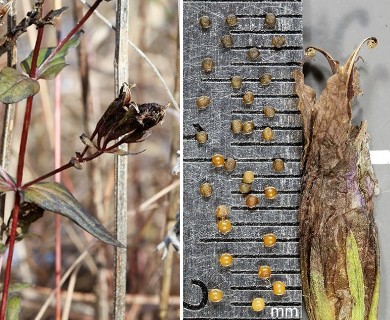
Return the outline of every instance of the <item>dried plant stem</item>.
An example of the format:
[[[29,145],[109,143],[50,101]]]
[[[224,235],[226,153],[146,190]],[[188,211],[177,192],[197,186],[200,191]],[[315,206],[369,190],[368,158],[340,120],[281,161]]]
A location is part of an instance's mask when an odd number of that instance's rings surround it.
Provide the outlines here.
[[[78,265],[72,273],[67,290],[66,299],[64,306],[63,314],[62,316],[62,320],[66,320],[69,319],[69,315],[71,308],[72,297],[73,295],[76,282],[79,269],[80,269],[80,265]],[[57,288],[61,288],[60,286]],[[56,291],[60,291],[61,292],[62,291],[58,290]],[[61,295],[60,298],[61,300]]]

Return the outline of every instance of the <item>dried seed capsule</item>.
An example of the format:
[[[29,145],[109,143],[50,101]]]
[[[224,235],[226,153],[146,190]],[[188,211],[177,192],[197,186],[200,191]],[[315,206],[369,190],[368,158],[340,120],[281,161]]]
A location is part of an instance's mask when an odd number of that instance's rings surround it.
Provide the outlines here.
[[[233,89],[237,89],[241,88],[242,84],[242,78],[239,76],[233,76],[231,79],[231,85]]]
[[[257,196],[253,195],[248,195],[246,198],[246,205],[250,208],[254,208],[259,202],[259,200]]]
[[[275,172],[280,172],[284,170],[284,162],[283,160],[278,158],[279,159],[274,159],[274,160],[272,165]]]
[[[245,194],[249,193],[252,189],[252,185],[247,183],[241,183],[239,189],[241,193]]]
[[[316,54],[316,50],[312,47],[309,47],[305,49],[304,54],[305,56],[309,58],[313,58]]]
[[[271,83],[272,79],[272,75],[267,73],[266,73],[262,75],[259,80],[260,80],[260,84],[263,86],[267,86]]]
[[[199,23],[202,29],[209,29],[211,26],[211,20],[209,16],[204,15],[199,18]]]
[[[236,16],[236,15],[233,14],[229,14],[226,18],[226,25],[230,27],[234,27],[238,25],[238,20]]]
[[[212,185],[210,183],[206,182],[201,185],[199,190],[201,195],[204,197],[210,197],[212,195],[213,191]]]
[[[200,144],[203,144],[207,142],[208,138],[208,134],[204,131],[200,131],[196,133],[195,136],[196,141]]]
[[[265,127],[267,128],[264,128],[262,132],[262,136],[263,140],[267,141],[271,141],[273,138],[273,132],[271,128],[269,127]]]
[[[213,69],[214,65],[214,61],[210,58],[204,58],[202,61],[202,70],[207,73],[210,73]]]
[[[224,156],[219,154],[216,154],[212,156],[211,160],[212,164],[216,167],[223,167],[224,165],[224,160],[225,162]]]
[[[267,13],[264,20],[264,24],[268,27],[270,28],[274,28],[276,24],[276,16],[272,13]]]
[[[246,105],[250,105],[253,104],[254,100],[254,95],[252,91],[248,91],[244,93],[243,97],[243,101]]]
[[[231,129],[234,134],[240,133],[241,132],[243,128],[243,124],[242,124],[241,120],[235,119],[231,121]]]
[[[220,255],[219,260],[219,264],[224,267],[230,267],[233,263],[233,258],[231,254],[227,253],[224,253]]]
[[[228,172],[231,172],[235,169],[236,165],[236,160],[232,158],[228,157],[225,161],[224,165],[224,169]]]
[[[276,295],[281,295],[285,294],[286,290],[285,283],[281,281],[275,281],[272,286],[273,293]]]
[[[223,47],[229,49],[233,46],[233,37],[230,35],[223,35],[221,38],[221,42]]]
[[[276,243],[277,238],[276,238],[275,234],[271,233],[267,234],[266,233],[263,237],[263,242],[265,247],[271,247],[275,245]]]
[[[269,266],[263,265],[265,266],[260,266],[258,270],[258,274],[259,278],[263,279],[267,279],[271,277],[271,267]]]
[[[246,171],[243,173],[242,182],[249,184],[253,183],[254,179],[254,172],[252,171]]]
[[[250,61],[254,61],[258,59],[260,56],[260,51],[255,47],[251,48],[250,48],[247,53],[247,56]]]
[[[223,205],[219,205],[216,209],[215,214],[218,219],[223,219],[227,218],[229,214],[229,210],[227,206]]]
[[[226,219],[222,219],[224,220],[220,220],[217,225],[218,229],[218,231],[222,233],[223,234],[225,234],[231,231],[232,227],[232,225],[230,221]]]
[[[263,310],[264,310],[265,306],[265,302],[263,298],[254,298],[252,301],[251,307],[253,311],[259,312]]]
[[[247,135],[252,133],[254,129],[254,122],[252,121],[247,121],[243,123],[242,130],[243,134]]]
[[[273,36],[272,39],[272,45],[277,48],[279,49],[280,48],[285,45],[286,42],[285,37],[286,36]]]
[[[275,187],[269,186],[265,188],[264,191],[265,198],[271,200],[275,199],[278,193]]]
[[[200,110],[206,109],[208,105],[209,105],[211,101],[210,97],[206,96],[201,96],[196,100],[196,104]]]
[[[223,292],[219,289],[210,289],[208,293],[208,297],[209,301],[216,303],[221,301],[223,298]]]
[[[263,113],[265,117],[269,118],[273,118],[274,117],[276,112],[274,108],[270,106],[265,106],[263,109]]]

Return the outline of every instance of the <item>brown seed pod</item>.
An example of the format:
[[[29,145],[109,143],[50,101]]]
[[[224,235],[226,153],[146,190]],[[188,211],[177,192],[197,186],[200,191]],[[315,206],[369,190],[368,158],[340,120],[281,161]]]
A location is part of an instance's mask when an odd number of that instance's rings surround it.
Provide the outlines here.
[[[245,171],[243,174],[242,178],[242,182],[245,183],[249,184],[253,183],[254,179],[254,172],[252,171]]]
[[[282,159],[278,158],[273,160],[273,164],[272,165],[275,172],[280,172],[284,170],[284,161]]]
[[[212,72],[214,65],[214,61],[210,58],[205,58],[202,60],[201,67],[202,65],[202,70],[207,73],[208,73]]]
[[[221,42],[223,47],[228,49],[232,48],[233,44],[233,38],[230,34],[228,35],[223,35],[221,38]]]
[[[272,75],[267,73],[266,73],[262,75],[259,80],[260,80],[260,84],[263,86],[267,86],[271,83],[272,79]]]
[[[257,196],[253,195],[248,195],[246,198],[246,205],[250,208],[254,208],[259,202],[259,200]]]
[[[269,127],[265,127],[267,128],[264,128],[262,132],[262,136],[263,140],[267,141],[271,141],[273,138],[273,132],[271,128]]]
[[[250,105],[253,104],[254,100],[254,93],[252,91],[248,91],[244,93],[243,97],[243,101],[246,105]]]
[[[274,107],[269,106],[265,106],[263,109],[263,113],[265,117],[269,118],[273,118],[274,117],[276,112]]]
[[[236,134],[241,132],[243,128],[243,122],[242,124],[241,120],[235,119],[231,121],[231,129],[234,134]]]
[[[206,109],[209,104],[210,104],[211,100],[209,96],[201,96],[196,100],[196,104],[200,110]]]
[[[274,47],[279,49],[280,48],[284,46],[286,42],[285,37],[286,36],[273,36],[272,39],[272,44]]]
[[[204,131],[200,131],[196,133],[195,136],[196,141],[200,144],[203,144],[207,142],[208,138],[208,134]]]
[[[257,61],[255,60],[259,59],[260,55],[260,51],[255,47],[251,48],[250,48],[247,53],[247,56],[250,61]]]
[[[276,24],[276,16],[272,13],[267,13],[264,20],[264,24],[268,27],[270,28],[274,28]]]
[[[202,29],[209,29],[211,26],[211,20],[209,16],[205,15],[199,18],[199,23]]]
[[[248,135],[252,133],[254,129],[254,122],[252,121],[247,121],[243,123],[243,125],[242,130],[243,134]]]
[[[229,214],[229,210],[227,206],[223,205],[220,205],[216,208],[215,213],[216,217],[219,219],[225,219],[227,218]]]
[[[240,192],[244,194],[245,194],[249,193],[252,189],[252,184],[246,183],[241,183],[239,189]]]
[[[276,188],[272,186],[269,186],[264,189],[264,194],[266,199],[272,200],[276,198],[278,193]]]
[[[239,76],[233,76],[231,79],[231,85],[233,89],[238,89],[242,87],[242,78]]]
[[[232,172],[235,169],[236,165],[236,160],[230,157],[228,157],[225,161],[224,165],[224,169],[228,172]]]
[[[213,192],[213,189],[211,184],[207,182],[206,182],[202,184],[199,189],[200,194],[204,197],[206,197],[206,198],[211,196]]]
[[[211,161],[212,165],[218,168],[219,167],[223,167],[224,165],[225,160],[223,155],[217,154],[216,154],[212,156]]]
[[[238,25],[238,20],[236,16],[237,15],[231,14],[229,14],[226,18],[225,23],[226,21],[226,25],[230,27],[234,27]]]

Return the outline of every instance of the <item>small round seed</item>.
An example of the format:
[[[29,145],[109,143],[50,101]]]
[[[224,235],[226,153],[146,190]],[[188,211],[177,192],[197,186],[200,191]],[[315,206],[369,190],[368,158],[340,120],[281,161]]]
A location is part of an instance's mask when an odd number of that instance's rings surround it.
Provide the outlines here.
[[[265,117],[269,118],[273,118],[274,117],[276,112],[274,107],[269,106],[265,106],[263,109],[263,113]]]
[[[211,160],[212,164],[216,167],[223,167],[224,165],[225,160],[223,155],[217,154],[216,154],[212,156]]]
[[[201,185],[199,190],[201,195],[204,197],[210,197],[212,195],[213,191],[212,185],[210,183],[206,182]]]
[[[272,200],[276,198],[278,193],[275,187],[269,186],[264,189],[264,194],[266,199]]]
[[[258,270],[258,274],[259,278],[263,279],[267,279],[271,277],[271,267],[269,266],[263,265],[265,266],[260,266]]]
[[[224,253],[220,255],[219,260],[219,264],[224,267],[230,267],[233,263],[233,258],[231,254],[227,253]]]
[[[267,27],[271,28],[275,27],[276,23],[276,16],[272,13],[267,13],[264,20],[264,23]]]
[[[232,227],[232,225],[230,221],[226,219],[222,219],[224,220],[220,220],[217,225],[218,231],[222,233],[222,234],[226,234],[231,231]]]
[[[283,160],[278,158],[279,159],[274,159],[273,163],[272,165],[275,172],[280,172],[284,170],[285,166],[284,167],[284,162]]]
[[[206,58],[204,59],[203,59],[201,64],[202,66],[202,70],[207,73],[210,73],[213,69],[214,65],[214,61],[210,58]]]
[[[202,29],[209,29],[211,26],[211,20],[209,16],[204,15],[199,18],[199,23]]]
[[[254,100],[254,95],[252,91],[248,91],[244,93],[243,97],[243,101],[246,105],[250,105],[253,104]]]
[[[243,128],[243,122],[242,124],[241,120],[235,119],[231,121],[231,129],[234,134],[236,134],[241,132]]]
[[[221,301],[223,298],[223,292],[219,289],[210,289],[208,293],[208,299],[212,302],[216,303]]]
[[[260,56],[260,51],[255,47],[251,48],[250,48],[247,53],[247,56],[250,61],[254,61],[258,59]]]
[[[252,171],[246,171],[243,173],[242,182],[245,183],[249,184],[253,183],[254,179],[254,172]]]
[[[216,217],[219,219],[223,219],[227,218],[229,214],[229,210],[227,206],[223,205],[220,205],[216,208],[215,213]]]
[[[206,109],[208,105],[209,105],[211,101],[210,97],[206,96],[201,96],[196,100],[196,104],[200,110]]]
[[[271,247],[275,245],[277,240],[277,239],[275,235],[276,234],[270,233],[269,234],[265,234],[263,237],[263,242],[265,247]]]
[[[226,18],[226,25],[230,27],[234,27],[238,25],[238,20],[236,16],[236,15],[233,14],[229,14]]]
[[[223,47],[228,49],[232,48],[233,44],[233,37],[230,35],[223,35],[221,38],[221,42]]]
[[[252,189],[252,185],[247,183],[241,183],[239,189],[241,193],[245,194],[249,193]]]
[[[237,89],[241,88],[242,84],[242,78],[239,76],[233,76],[231,79],[231,85],[233,89]]]
[[[254,298],[252,301],[251,306],[252,310],[258,312],[264,310],[265,306],[265,302],[263,298]]]
[[[273,293],[276,295],[281,295],[285,294],[286,290],[285,283],[281,281],[275,281],[272,286]]]
[[[272,39],[272,44],[274,47],[279,49],[280,48],[285,45],[286,42],[285,37],[286,36],[273,36]]]
[[[243,127],[242,128],[243,134],[248,135],[252,133],[254,129],[254,122],[252,121],[247,121],[243,123]]]
[[[203,144],[207,142],[208,138],[208,134],[204,131],[200,131],[196,133],[195,136],[196,141],[200,144]]]
[[[271,141],[273,138],[273,132],[271,128],[269,127],[265,127],[267,128],[264,128],[262,132],[262,136],[263,140],[267,141]]]
[[[272,79],[272,75],[267,73],[265,74],[264,74],[259,78],[261,79],[259,79],[262,86],[267,86],[271,83]]]
[[[246,205],[250,208],[254,208],[259,202],[259,200],[257,196],[253,195],[248,195],[246,198]]]
[[[225,161],[224,165],[224,169],[228,172],[232,172],[235,169],[236,165],[236,160],[230,157],[228,157]]]

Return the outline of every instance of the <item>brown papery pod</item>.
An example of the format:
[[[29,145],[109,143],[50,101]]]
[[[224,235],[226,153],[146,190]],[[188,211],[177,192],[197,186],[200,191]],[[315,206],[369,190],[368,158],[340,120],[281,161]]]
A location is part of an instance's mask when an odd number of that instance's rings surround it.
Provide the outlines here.
[[[315,47],[309,48],[325,54],[333,73],[317,101],[314,89],[304,84],[304,74],[299,70],[292,72],[296,82],[296,92],[299,97],[299,107],[303,122],[304,146],[302,162],[303,172],[300,209],[299,208],[301,270],[303,294],[309,319],[316,320],[350,319],[369,320],[377,319],[377,310],[379,295],[379,253],[377,231],[373,214],[373,198],[378,192],[377,181],[370,160],[368,145],[369,138],[366,121],[358,125],[351,124],[351,100],[360,93],[358,72],[354,65],[358,58],[358,52],[365,42],[372,48],[377,42],[376,38],[368,38],[361,43],[348,59],[345,65],[341,65],[323,50]]]

